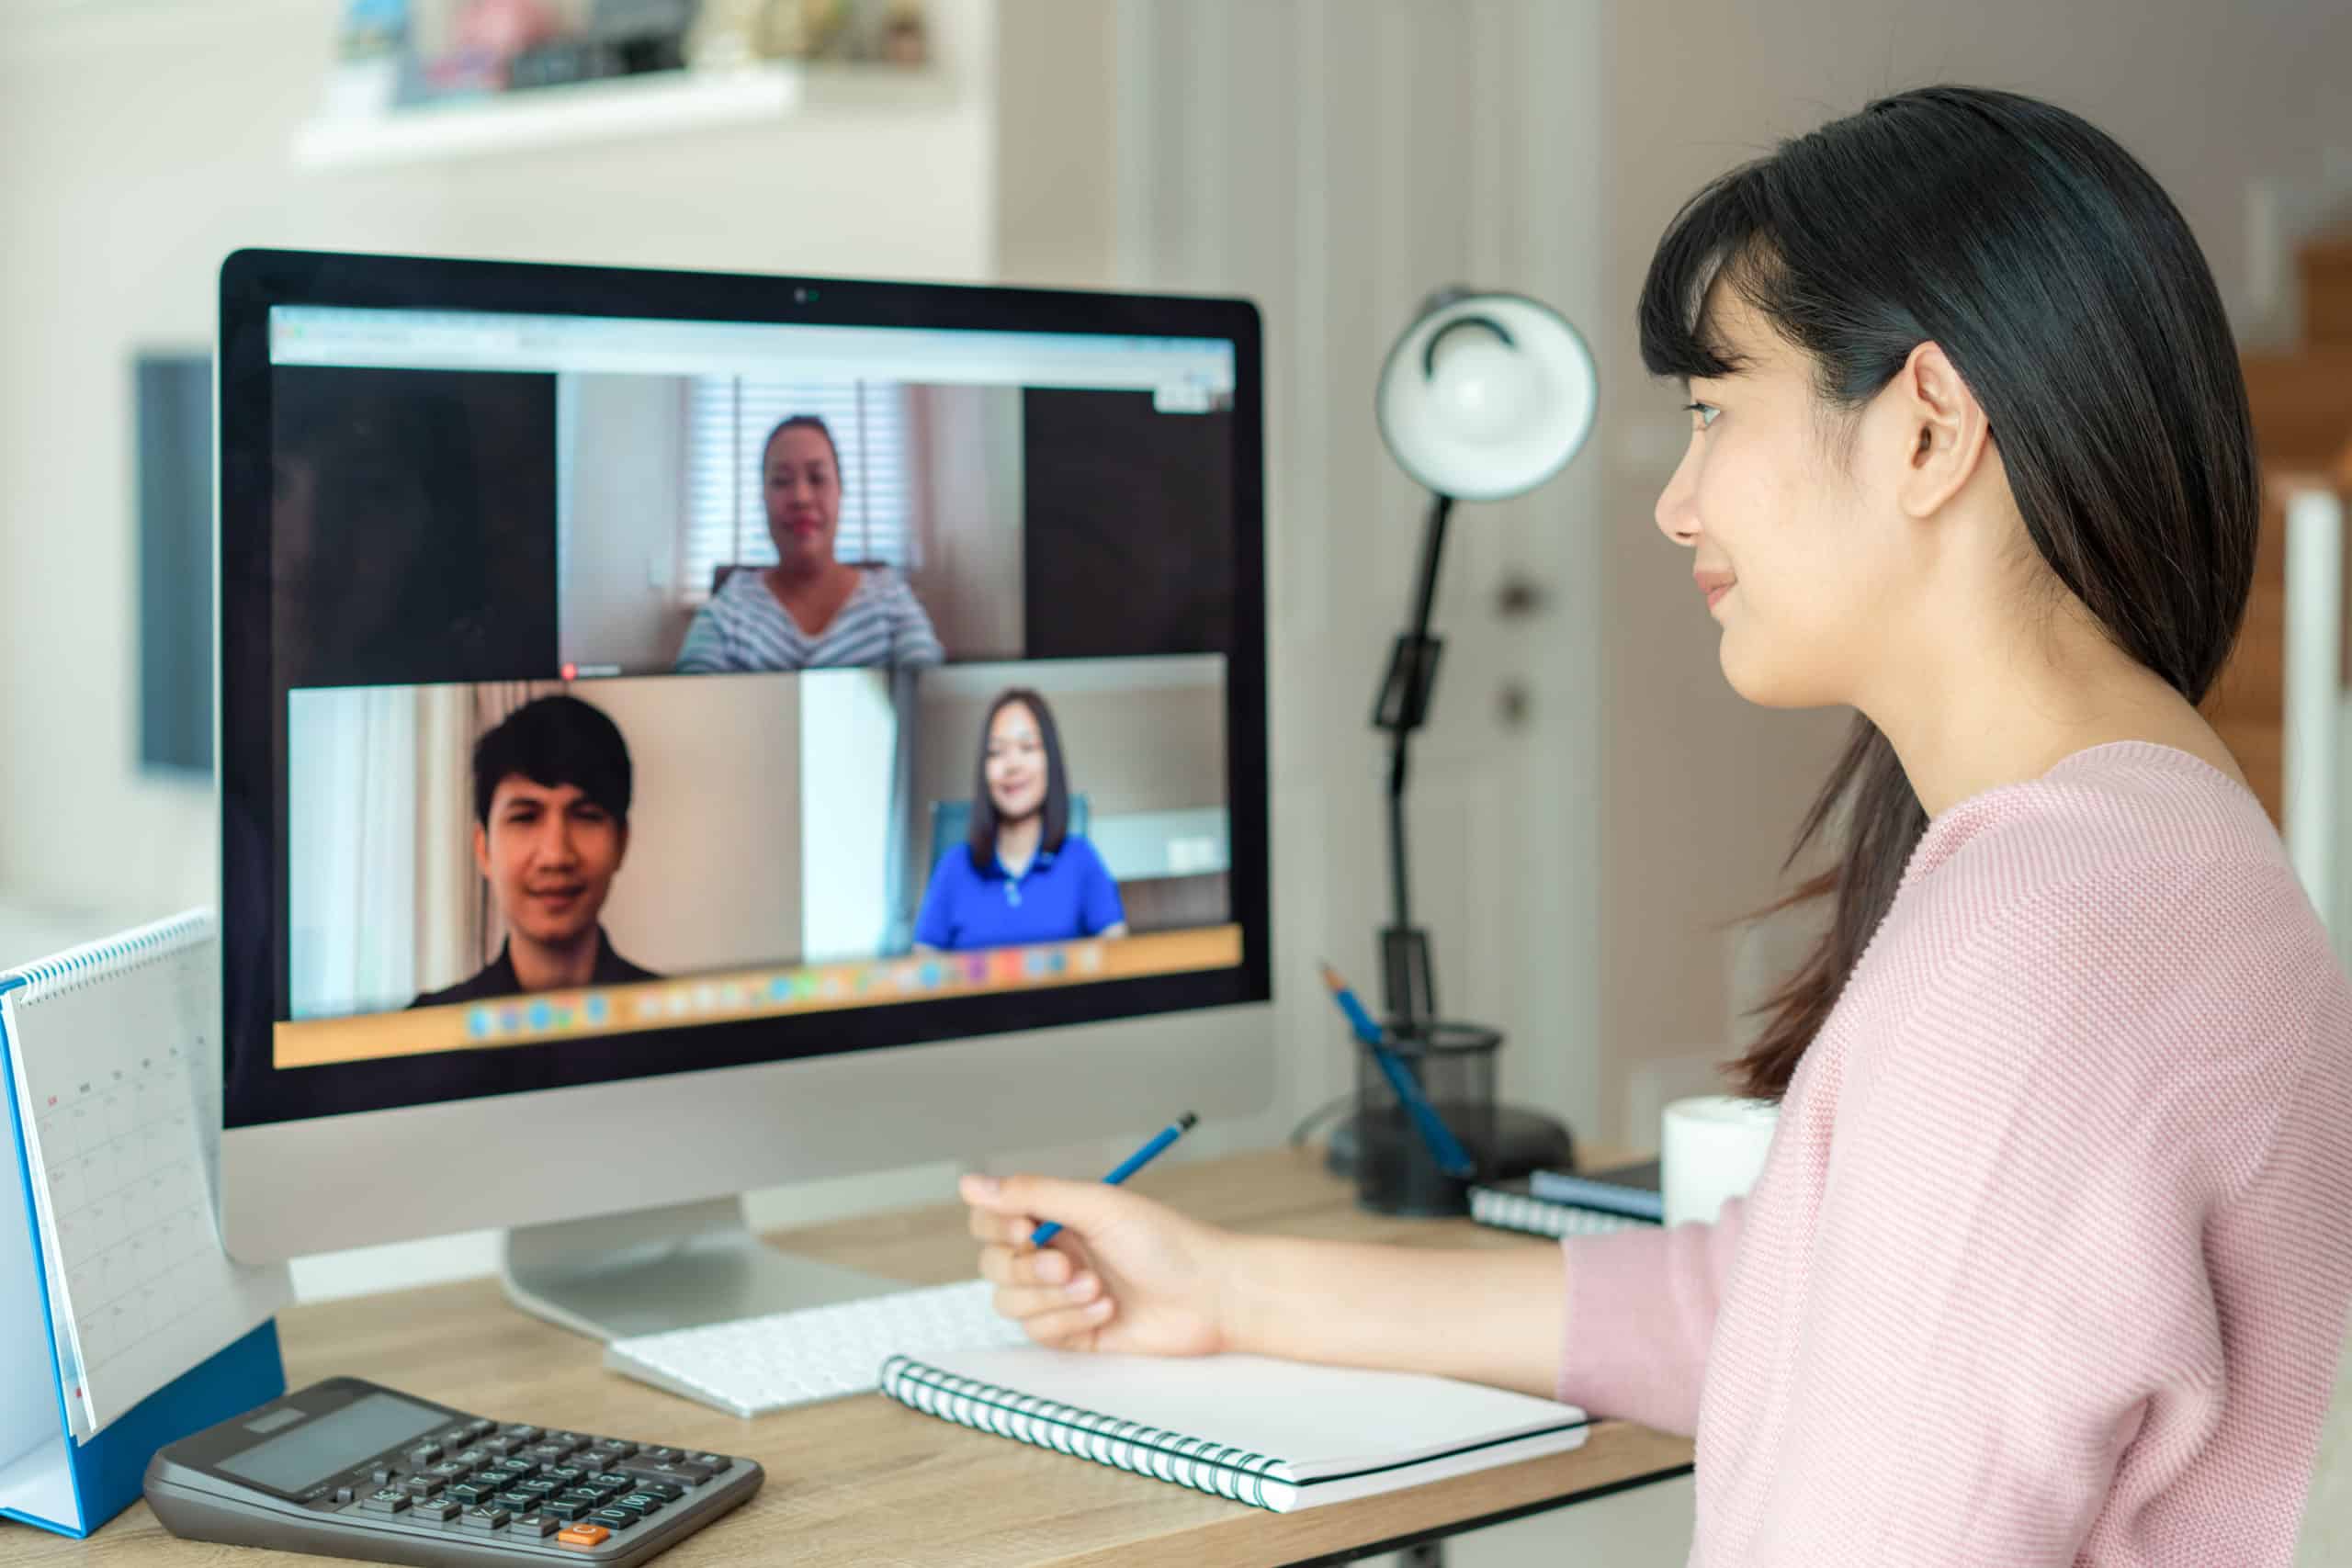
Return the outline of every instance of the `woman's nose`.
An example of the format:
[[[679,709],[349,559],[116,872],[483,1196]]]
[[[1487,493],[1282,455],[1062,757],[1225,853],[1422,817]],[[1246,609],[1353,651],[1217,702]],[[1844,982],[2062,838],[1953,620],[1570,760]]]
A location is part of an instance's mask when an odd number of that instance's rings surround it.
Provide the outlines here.
[[[1653,513],[1657,526],[1672,541],[1686,547],[1694,546],[1701,531],[1695,505],[1695,479],[1691,472],[1691,454],[1687,450],[1684,458],[1660,494]]]

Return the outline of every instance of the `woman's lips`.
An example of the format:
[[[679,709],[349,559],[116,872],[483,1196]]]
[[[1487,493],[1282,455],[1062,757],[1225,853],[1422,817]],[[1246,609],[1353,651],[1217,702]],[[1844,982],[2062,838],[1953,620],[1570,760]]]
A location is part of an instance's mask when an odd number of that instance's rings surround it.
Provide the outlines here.
[[[1731,590],[1734,584],[1725,583],[1710,590],[1706,596],[1706,604],[1711,611]]]

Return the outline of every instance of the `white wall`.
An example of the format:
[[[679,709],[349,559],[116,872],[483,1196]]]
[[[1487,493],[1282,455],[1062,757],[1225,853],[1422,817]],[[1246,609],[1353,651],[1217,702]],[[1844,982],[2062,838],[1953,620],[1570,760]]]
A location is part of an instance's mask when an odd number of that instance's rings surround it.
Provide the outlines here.
[[[667,670],[677,655],[692,615],[680,602],[677,571],[685,515],[688,380],[677,376],[569,375],[558,378],[559,498],[569,522],[559,579],[559,652],[564,662],[616,665],[630,672]]]
[[[17,900],[103,906],[140,919],[211,897],[215,852],[208,793],[136,773],[130,355],[140,346],[209,343],[219,259],[237,246],[266,245],[972,280],[993,269],[993,7],[984,0],[932,0],[940,92],[820,107],[775,124],[376,170],[297,171],[288,159],[293,132],[315,107],[334,8],[309,0],[206,0],[205,5],[51,7],[0,31],[0,616],[9,640],[0,714],[0,888]]]

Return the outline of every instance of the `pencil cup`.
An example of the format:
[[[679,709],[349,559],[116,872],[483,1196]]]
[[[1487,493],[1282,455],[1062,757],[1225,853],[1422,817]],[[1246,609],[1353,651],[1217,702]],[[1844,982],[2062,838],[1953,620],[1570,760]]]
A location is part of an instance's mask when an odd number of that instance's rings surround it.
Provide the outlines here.
[[[1448,1174],[1371,1050],[1357,1045],[1356,1173],[1359,1207],[1374,1212],[1417,1216],[1460,1215],[1469,1213],[1468,1180]],[[1432,1021],[1408,1027],[1390,1026],[1384,1030],[1389,1049],[1413,1078],[1447,1128],[1476,1161],[1496,1146],[1496,1058],[1504,1036],[1493,1028],[1456,1021]]]

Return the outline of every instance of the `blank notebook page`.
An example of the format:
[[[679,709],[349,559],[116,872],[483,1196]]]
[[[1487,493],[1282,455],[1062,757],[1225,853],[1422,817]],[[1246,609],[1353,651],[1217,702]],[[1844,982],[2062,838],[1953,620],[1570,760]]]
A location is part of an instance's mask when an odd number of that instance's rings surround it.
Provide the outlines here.
[[[1269,1456],[1299,1481],[1406,1463],[1535,1434],[1580,1428],[1588,1417],[1575,1406],[1494,1388],[1419,1374],[1324,1367],[1242,1354],[1164,1359],[1020,1348],[927,1353],[922,1362],[944,1372],[1114,1417]]]

